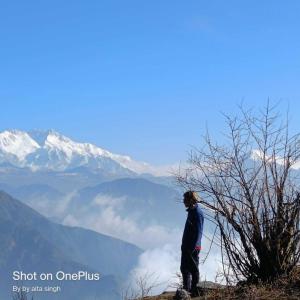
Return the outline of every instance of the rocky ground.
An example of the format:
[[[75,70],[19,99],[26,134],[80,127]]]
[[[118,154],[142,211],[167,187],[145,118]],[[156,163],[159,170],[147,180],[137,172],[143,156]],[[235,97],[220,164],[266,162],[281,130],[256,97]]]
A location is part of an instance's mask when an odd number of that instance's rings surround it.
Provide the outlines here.
[[[213,284],[209,284],[205,286],[199,287],[199,296],[191,298],[189,296],[187,297],[182,294],[178,297],[179,294],[174,292],[165,292],[161,295],[142,298],[145,300],[187,300],[191,299],[196,300],[226,300],[233,299],[240,300],[238,299],[249,300],[300,300],[300,276],[295,278],[282,278],[271,284],[252,285],[234,286],[224,286]]]

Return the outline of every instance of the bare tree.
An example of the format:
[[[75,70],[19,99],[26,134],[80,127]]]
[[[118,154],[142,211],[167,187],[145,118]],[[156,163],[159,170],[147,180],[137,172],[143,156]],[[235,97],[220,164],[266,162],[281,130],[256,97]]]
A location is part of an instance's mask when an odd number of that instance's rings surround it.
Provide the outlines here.
[[[135,281],[133,285],[131,284],[126,287],[122,294],[122,299],[125,300],[139,300],[143,299],[151,293],[153,289],[161,285],[163,283],[158,283],[158,277],[153,273],[145,272],[147,273],[141,274],[143,275],[138,274],[134,274],[134,281]]]
[[[281,116],[275,113],[268,103],[267,107],[256,115],[250,110],[246,110],[240,106],[240,117],[233,117],[225,116],[228,131],[225,135],[225,143],[213,142],[208,132],[204,138],[204,148],[192,150],[189,158],[190,168],[178,173],[177,179],[184,187],[198,191],[201,195],[201,201],[205,209],[207,216],[215,221],[219,230],[219,243],[228,264],[228,268],[237,280],[246,280],[253,283],[260,281],[271,281],[281,275],[290,273],[299,261],[300,255],[299,245],[300,241],[300,205],[299,182],[295,165],[299,160],[300,154],[299,134],[290,136],[287,117],[282,123]]]

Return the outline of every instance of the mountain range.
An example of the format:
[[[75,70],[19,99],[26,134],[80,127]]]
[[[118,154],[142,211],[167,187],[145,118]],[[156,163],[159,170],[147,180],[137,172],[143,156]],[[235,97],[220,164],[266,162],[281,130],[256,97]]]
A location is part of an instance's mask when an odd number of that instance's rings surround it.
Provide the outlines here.
[[[166,173],[146,163],[136,161],[127,156],[112,153],[93,144],[77,142],[53,130],[43,131],[33,131],[7,130],[0,133],[0,189],[6,192],[0,192],[0,274],[0,299],[7,299],[7,289],[1,288],[12,284],[8,274],[20,267],[27,271],[54,271],[62,267],[71,272],[81,269],[100,272],[103,276],[99,284],[66,283],[66,294],[54,299],[120,299],[120,284],[130,277],[131,271],[138,266],[144,250],[150,249],[172,241],[177,232],[183,225],[185,212],[180,202],[180,193],[174,185],[172,176],[158,176]],[[45,294],[42,299],[53,299],[53,295]],[[74,294],[73,291],[80,288],[81,293]]]
[[[148,173],[157,175],[159,171],[155,167],[143,162],[136,161],[125,155],[114,154],[93,144],[87,143],[76,142],[69,138],[53,130],[42,131],[38,130],[29,131],[11,130],[6,130],[0,133],[0,163],[5,164],[9,164],[21,168],[29,168],[34,171],[38,170],[65,171],[84,167],[93,172],[104,172],[107,174],[121,176],[132,176],[136,174]]]
[[[12,292],[12,285],[25,285],[29,286],[42,285],[58,285],[62,287],[59,299],[85,300],[90,299],[120,299],[120,284],[128,275],[130,271],[137,262],[138,257],[141,253],[140,249],[133,245],[111,237],[81,228],[64,226],[50,221],[35,211],[4,192],[0,192],[0,299],[9,299]],[[92,273],[99,272],[102,278],[98,281],[90,281],[60,282],[56,280],[49,282],[36,281],[32,282],[13,282],[12,277],[13,271],[22,271],[27,273],[38,272],[36,273],[46,272],[54,274],[58,271],[63,271],[67,273],[75,273],[82,270]],[[56,299],[52,293],[40,293],[37,299]]]

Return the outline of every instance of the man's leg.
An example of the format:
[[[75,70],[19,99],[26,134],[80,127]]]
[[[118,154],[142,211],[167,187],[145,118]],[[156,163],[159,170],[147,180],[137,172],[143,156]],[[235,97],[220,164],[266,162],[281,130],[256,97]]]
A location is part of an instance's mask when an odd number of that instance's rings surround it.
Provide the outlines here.
[[[180,268],[182,275],[183,285],[183,289],[190,292],[191,290],[191,274],[189,266],[190,264],[190,255],[188,252],[182,251],[181,258],[181,264]]]
[[[199,283],[199,250],[194,250],[191,254],[191,258],[190,271],[192,276],[191,289],[192,295],[193,293],[196,297],[198,294],[197,284]]]
[[[183,289],[189,292],[191,292],[191,282],[192,280],[191,273],[187,272],[183,273],[182,272],[183,282]]]

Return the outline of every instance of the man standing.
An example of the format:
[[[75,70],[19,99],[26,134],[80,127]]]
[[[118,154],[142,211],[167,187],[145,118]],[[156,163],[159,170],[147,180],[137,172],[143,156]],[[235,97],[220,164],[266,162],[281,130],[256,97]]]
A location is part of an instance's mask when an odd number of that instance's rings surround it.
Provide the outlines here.
[[[197,285],[199,281],[199,253],[201,249],[201,241],[203,229],[204,218],[203,213],[201,209],[197,203],[198,201],[197,193],[193,191],[189,191],[183,194],[184,200],[184,204],[188,213],[183,235],[181,249],[182,253],[181,258],[181,265],[180,267],[182,275],[183,281],[183,289],[184,289],[191,293],[192,296],[197,296],[198,294]]]

